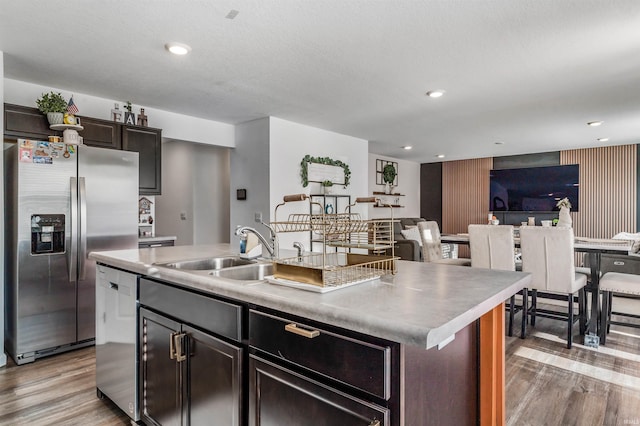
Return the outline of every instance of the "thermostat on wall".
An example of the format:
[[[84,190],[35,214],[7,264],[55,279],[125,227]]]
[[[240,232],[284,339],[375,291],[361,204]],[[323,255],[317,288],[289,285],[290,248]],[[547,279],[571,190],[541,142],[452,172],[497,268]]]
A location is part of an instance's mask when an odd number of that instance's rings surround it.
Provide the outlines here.
[[[246,198],[247,194],[246,189],[237,189],[237,200],[246,200]]]

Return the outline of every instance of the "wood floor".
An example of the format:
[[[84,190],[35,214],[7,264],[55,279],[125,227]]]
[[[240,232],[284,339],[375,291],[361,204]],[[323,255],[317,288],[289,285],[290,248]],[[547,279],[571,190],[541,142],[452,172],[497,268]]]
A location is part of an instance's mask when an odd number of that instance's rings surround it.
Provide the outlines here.
[[[0,368],[0,425],[28,425],[32,426],[67,425],[130,425],[129,418],[107,399],[101,400],[96,397],[95,372],[95,347],[91,347],[40,359],[30,364],[16,366],[9,356],[6,368]]]
[[[574,330],[574,349],[566,349],[563,322],[540,318],[535,328],[529,328],[528,338],[523,340],[516,336],[506,338],[507,357],[506,366],[506,410],[507,424],[515,426],[532,425],[557,426],[640,425],[640,329],[613,326],[606,345],[597,349],[587,348],[576,342],[583,341]],[[10,360],[6,368],[0,368],[0,425],[129,425],[128,417],[107,400],[97,399],[95,389],[94,348],[87,348],[38,360],[34,363],[17,367]]]
[[[578,326],[574,326],[574,341],[572,350],[566,349],[566,322],[538,317],[535,328],[529,327],[526,339],[519,339],[519,326],[516,337],[506,337],[506,409],[507,425],[517,426],[530,425],[561,426],[640,425],[640,329],[613,325],[605,346],[589,348],[582,345],[583,338],[578,335]],[[625,299],[625,312],[640,313],[640,299],[633,300]],[[614,301],[614,308],[622,304]],[[521,320],[518,313],[516,320]]]

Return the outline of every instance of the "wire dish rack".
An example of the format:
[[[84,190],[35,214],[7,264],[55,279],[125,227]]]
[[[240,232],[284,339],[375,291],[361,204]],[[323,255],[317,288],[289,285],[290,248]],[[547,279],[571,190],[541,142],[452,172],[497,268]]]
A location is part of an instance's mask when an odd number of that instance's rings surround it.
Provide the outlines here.
[[[362,219],[359,214],[347,212],[358,203],[380,203],[375,197],[357,198],[354,204],[348,205],[346,213],[290,214],[286,221],[277,221],[278,208],[289,202],[308,201],[312,205],[318,205],[320,212],[324,210],[322,205],[313,201],[306,194],[286,195],[284,201],[275,207],[274,220],[270,225],[275,233],[312,232],[320,237],[324,246],[323,252],[309,254],[288,258],[274,258],[274,278],[281,279],[324,287],[337,287],[378,278],[383,275],[396,273],[396,260],[400,258],[394,255],[393,220],[392,209],[389,205],[390,217],[385,219]],[[343,248],[345,252],[326,252],[327,247]],[[370,254],[351,253],[345,250],[364,249]]]

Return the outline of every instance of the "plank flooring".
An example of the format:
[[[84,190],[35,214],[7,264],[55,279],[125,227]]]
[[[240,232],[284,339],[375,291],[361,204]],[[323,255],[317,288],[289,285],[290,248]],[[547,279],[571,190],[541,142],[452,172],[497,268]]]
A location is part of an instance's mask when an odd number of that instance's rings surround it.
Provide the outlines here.
[[[98,399],[96,395],[95,374],[95,347],[91,347],[40,359],[33,363],[20,366],[16,366],[8,356],[7,367],[0,368],[0,425],[28,425],[32,426],[67,425],[130,425],[129,417],[121,411],[107,399]]]
[[[563,426],[640,425],[640,330],[614,325],[605,345],[597,349],[583,347],[575,326],[574,347],[566,350],[564,322],[539,318],[535,328],[528,328],[528,338],[506,337],[506,425],[518,426],[525,425]],[[96,397],[95,384],[95,350],[91,347],[38,360],[31,364],[16,366],[10,359],[6,368],[0,368],[0,425],[130,425],[129,418],[107,399],[101,400]],[[637,305],[630,307],[640,313],[640,300],[636,300]]]
[[[506,337],[506,415],[507,425],[517,426],[526,425],[565,426],[640,425],[640,329],[613,325],[605,347],[589,348],[582,345],[582,337],[578,335],[578,326],[574,326],[574,344],[571,350],[566,348],[566,324],[561,321],[538,317],[535,328],[529,327],[526,339],[519,339],[519,326],[513,337]],[[626,311],[640,313],[640,300],[626,301],[629,305]],[[521,320],[518,313],[516,320]]]

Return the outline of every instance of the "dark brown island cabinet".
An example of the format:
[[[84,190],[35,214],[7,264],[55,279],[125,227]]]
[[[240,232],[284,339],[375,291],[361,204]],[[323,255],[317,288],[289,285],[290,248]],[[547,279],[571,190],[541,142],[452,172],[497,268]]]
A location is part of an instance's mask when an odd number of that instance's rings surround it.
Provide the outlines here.
[[[161,159],[162,129],[138,126],[128,126],[118,122],[88,117],[80,116],[83,129],[80,134],[83,138],[83,144],[89,146],[112,149],[120,149],[139,153],[139,194],[144,195],[161,195]],[[27,139],[46,140],[51,135],[62,136],[62,132],[50,130],[45,114],[34,108],[4,103],[5,139]]]
[[[142,387],[140,391],[141,415],[144,422],[150,425],[203,425],[216,424],[233,426],[242,424],[242,379],[243,351],[241,344],[241,331],[242,309],[240,305],[205,296],[151,280],[142,279],[139,294],[140,311],[139,316],[141,350],[140,373]]]
[[[500,352],[504,353],[500,316],[504,312],[502,305],[460,331],[451,343],[430,349],[394,342],[292,315],[287,313],[220,296],[156,278],[140,276],[139,281],[139,398],[142,420],[149,425],[202,425],[217,424],[233,426],[301,425],[408,426],[455,424],[460,425],[493,424],[500,419],[501,376],[493,374],[502,370]]]

